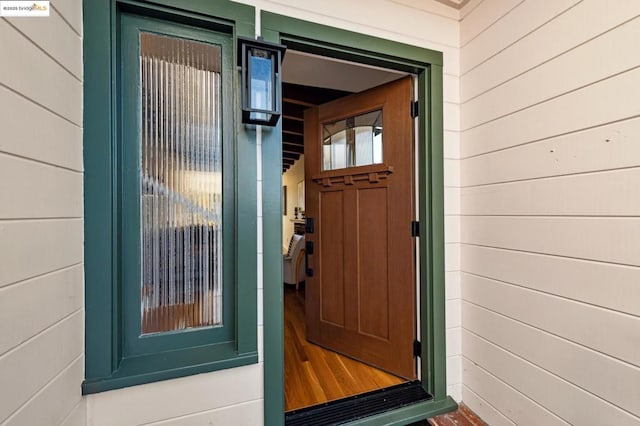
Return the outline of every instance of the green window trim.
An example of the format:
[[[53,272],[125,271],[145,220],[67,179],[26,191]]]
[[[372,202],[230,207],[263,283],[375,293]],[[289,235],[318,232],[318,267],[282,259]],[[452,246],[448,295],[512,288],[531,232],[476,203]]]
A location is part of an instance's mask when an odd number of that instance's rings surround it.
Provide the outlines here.
[[[422,234],[419,241],[421,325],[422,352],[421,356],[422,386],[433,396],[432,400],[356,421],[352,425],[403,425],[457,409],[457,403],[447,395],[446,382],[444,236],[443,127],[442,53],[427,49],[318,24],[263,11],[261,15],[261,33],[266,41],[281,43],[291,49],[413,73],[418,76],[419,123],[418,128],[419,193],[418,202]],[[282,271],[278,261],[281,249],[281,161],[281,128],[263,133],[262,147],[264,247],[264,341],[265,425],[284,425],[283,310]]]
[[[257,190],[255,133],[247,130],[240,124],[237,92],[239,75],[235,67],[231,66],[233,82],[230,98],[233,117],[229,134],[235,139],[235,157],[230,165],[225,163],[225,167],[233,169],[230,188],[233,192],[231,262],[228,279],[233,281],[233,290],[226,301],[233,313],[226,335],[211,343],[190,339],[200,331],[177,333],[185,345],[159,346],[156,351],[130,352],[125,345],[127,326],[123,320],[126,307],[122,276],[122,248],[121,229],[124,215],[119,189],[121,184],[118,170],[123,165],[119,157],[117,136],[120,131],[117,118],[121,113],[117,82],[119,49],[123,46],[118,27],[123,12],[174,21],[177,29],[184,24],[228,34],[230,42],[235,43],[236,36],[254,36],[254,8],[224,0],[213,2],[186,0],[180,2],[180,9],[171,7],[177,3],[167,0],[98,2],[85,0],[83,5],[84,34],[84,131],[85,281],[85,381],[81,390],[86,394],[222,369],[257,363],[257,279],[256,262],[245,259],[256,259],[257,205]],[[236,49],[230,48],[231,55],[235,55]]]

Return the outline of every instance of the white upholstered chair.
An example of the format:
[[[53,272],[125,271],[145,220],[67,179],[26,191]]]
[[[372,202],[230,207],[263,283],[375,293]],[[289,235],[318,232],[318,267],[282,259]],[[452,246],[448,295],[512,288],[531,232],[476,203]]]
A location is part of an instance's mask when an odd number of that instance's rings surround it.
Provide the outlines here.
[[[299,282],[304,280],[305,276],[305,261],[304,256],[305,252],[304,248],[305,244],[305,239],[303,235],[294,234],[291,238],[287,252],[283,257],[283,277],[284,283],[294,285],[295,285],[298,290]]]

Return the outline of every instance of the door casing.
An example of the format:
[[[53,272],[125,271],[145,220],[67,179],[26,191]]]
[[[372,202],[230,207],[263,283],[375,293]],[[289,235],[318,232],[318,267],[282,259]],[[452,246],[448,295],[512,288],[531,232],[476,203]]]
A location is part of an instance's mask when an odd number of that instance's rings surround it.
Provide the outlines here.
[[[419,248],[420,286],[420,339],[422,343],[420,362],[423,388],[433,396],[432,400],[356,421],[350,424],[405,424],[456,409],[458,404],[446,394],[444,247],[443,123],[442,53],[263,11],[261,15],[261,33],[265,40],[285,44],[289,49],[412,73],[418,76],[418,102],[419,108],[417,142],[418,207],[420,226]],[[277,127],[262,131],[263,265],[264,286],[263,293],[264,319],[264,412],[266,425],[280,425],[284,423],[283,342],[283,299],[281,249],[282,244],[281,197],[282,128],[280,123]]]

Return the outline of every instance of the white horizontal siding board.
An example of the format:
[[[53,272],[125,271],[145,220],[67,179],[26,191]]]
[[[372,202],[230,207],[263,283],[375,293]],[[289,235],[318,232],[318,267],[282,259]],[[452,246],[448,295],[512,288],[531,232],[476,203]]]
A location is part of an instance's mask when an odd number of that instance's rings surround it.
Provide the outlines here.
[[[640,56],[626,53],[640,51],[640,18],[636,18],[619,27],[521,75],[466,103],[460,129],[469,129],[535,104],[585,86],[640,65]]]
[[[446,329],[446,356],[449,357],[457,356],[461,354],[461,330],[459,326],[455,328],[450,328]],[[456,383],[460,381],[458,381],[451,381]]]
[[[541,217],[473,216],[462,216],[462,243],[512,249],[545,254],[550,254],[629,265],[640,266],[640,218]]]
[[[54,8],[59,12],[70,25],[78,34],[82,35],[83,31],[82,20],[82,0],[53,0],[51,3]]]
[[[442,52],[443,58],[443,74],[451,75],[458,77],[460,72],[459,68],[460,64],[460,52],[458,47],[441,46],[427,43],[416,43],[411,40],[401,41],[403,40],[396,40],[408,44],[412,44],[440,52]]]
[[[453,187],[460,187],[460,161],[452,159],[444,159],[444,186]]]
[[[466,329],[515,354],[612,403],[640,417],[640,368],[631,366],[615,359],[570,342],[564,339],[542,331],[465,302],[463,306],[463,324]],[[594,375],[593,372],[602,372]]]
[[[461,137],[461,153],[464,158],[560,135],[634,117],[640,114],[640,103],[635,101],[640,97],[640,68],[630,71],[534,106],[514,114],[493,121],[484,125],[462,132]]]
[[[442,52],[444,61],[443,72],[455,76],[459,73],[458,25],[455,20],[436,15],[418,11],[382,0],[376,0],[375,2],[363,1],[345,3],[338,0],[319,3],[306,2],[301,6],[300,2],[296,0],[277,1],[265,0],[239,0],[238,2],[255,6],[263,10],[294,18],[404,43]],[[380,19],[384,16],[393,16],[395,19]]]
[[[481,277],[462,273],[462,290],[463,300],[472,303],[579,344],[609,355],[636,367],[640,367],[640,317],[633,316],[530,290]]]
[[[86,402],[83,398],[72,410],[67,417],[61,424],[61,426],[86,426],[87,424],[86,406]]]
[[[495,426],[513,426],[516,424],[509,420],[506,416],[464,384],[462,385],[462,401],[488,425]]]
[[[451,159],[460,159],[460,136],[459,132],[453,131],[444,131],[444,141],[443,154],[444,158]]]
[[[93,426],[117,426],[133,424],[146,424],[221,408],[259,399],[263,396],[262,378],[263,374],[263,364],[256,364],[208,373],[100,393],[87,396],[87,404],[89,423]]]
[[[463,188],[461,192],[461,207],[463,215],[570,215],[593,216],[640,216],[640,167],[637,168],[540,179],[518,182]]]
[[[580,1],[581,0],[527,0],[517,7],[513,9],[487,30],[479,35],[461,48],[461,75],[465,74],[478,65],[492,56],[497,54],[511,44],[550,21]]]
[[[445,102],[443,105],[443,123],[445,131],[460,131],[460,105],[456,103],[451,103]]]
[[[446,300],[450,300],[459,299],[461,294],[460,271],[446,271],[445,274],[446,289],[445,290],[446,296]]]
[[[460,216],[445,216],[444,220],[445,222],[445,243],[460,243]]]
[[[4,264],[0,270],[0,287],[23,280],[80,263],[83,258],[83,224],[81,219],[74,219],[70,220],[16,221],[0,221],[0,258]]]
[[[460,270],[460,243],[445,243],[445,271],[456,271]]]
[[[530,425],[561,426],[565,426],[569,424],[544,408],[534,401],[528,398],[517,390],[503,382],[474,363],[463,357],[462,366],[465,387],[466,386],[477,394],[482,395],[485,400],[516,424],[522,426]]]
[[[14,414],[9,420],[2,424],[2,426],[50,425],[57,425],[61,423],[81,400],[82,396],[80,391],[80,387],[84,377],[84,357],[80,356],[45,387],[40,390],[37,394]]]
[[[543,292],[635,315],[640,316],[640,268],[552,256],[475,246],[461,245],[462,269],[467,272]]]
[[[457,22],[458,21],[459,11],[456,9],[439,2],[432,1],[426,2],[422,0],[389,0],[390,2],[412,8],[422,11],[441,16],[451,19]]]
[[[0,85],[0,126],[2,133],[0,140],[0,151],[34,159],[78,171],[82,171],[83,164],[82,155],[82,129],[19,95]]]
[[[462,385],[461,383],[457,383],[449,386],[447,386],[447,395],[452,397],[455,401],[459,403],[462,402]]]
[[[83,294],[83,269],[80,265],[16,284],[8,287],[0,288],[0,355],[19,344],[23,342],[82,307],[84,299]],[[33,309],[27,309],[30,305]]]
[[[47,19],[22,17],[16,18],[6,18],[10,23],[63,66],[67,70],[79,80],[82,80],[82,40],[67,23],[63,20],[62,16],[54,9],[50,11],[50,15]]]
[[[82,195],[83,181],[82,173],[68,170],[7,155],[0,153],[0,199],[9,201],[0,203],[0,218],[7,219],[20,219],[29,218],[82,217],[83,211]]]
[[[453,300],[447,300],[445,306],[446,315],[445,316],[445,324],[446,328],[457,328],[461,326],[461,302],[458,298]]]
[[[5,46],[11,46],[11,60],[0,60],[0,83],[55,112],[78,126],[82,125],[82,109],[78,107],[82,104],[82,83],[75,78],[12,27],[4,20],[0,20],[0,38]]]
[[[513,181],[621,168],[640,166],[640,144],[636,143],[640,132],[640,118],[635,118],[538,142],[461,160],[461,185],[466,186]]]
[[[322,2],[307,2],[301,7],[299,0],[270,0],[268,4],[284,6],[289,14],[300,13],[314,22],[321,22],[323,18],[338,19],[352,24],[368,26],[393,33],[405,35],[410,34],[423,40],[435,41],[450,46],[458,46],[459,35],[457,21],[452,19],[413,8],[409,8],[383,0],[376,0],[345,2],[340,0],[326,0]],[[397,19],[381,19],[385,16],[393,16]]]
[[[463,329],[463,344],[466,358],[475,363],[494,376],[536,402],[567,422],[574,425],[614,425],[637,426],[639,419],[631,414],[576,386],[495,345]],[[470,404],[471,409],[475,409],[475,404]],[[466,400],[463,389],[463,400]]]
[[[461,363],[461,355],[456,355],[454,356],[448,356],[446,359],[446,372],[447,386],[460,383],[462,382]]]
[[[480,6],[476,8],[462,19],[460,23],[460,45],[464,46],[520,4],[525,0],[484,0]]]
[[[443,98],[444,102],[456,103],[457,104],[460,102],[459,79],[457,76],[447,74],[443,74]]]
[[[640,13],[640,2],[624,0],[583,0],[567,11],[545,25],[537,29],[466,74],[461,79],[461,98],[464,103],[474,97],[563,53],[589,40],[602,34],[636,16]],[[607,52],[601,52],[593,63],[597,62]],[[538,4],[536,0],[528,0],[527,3],[533,6]],[[607,49],[614,53],[616,49]],[[524,22],[529,19],[523,16]],[[620,52],[623,56],[627,52]]]
[[[444,211],[446,215],[459,215],[461,207],[460,206],[460,200],[461,192],[460,188],[454,187],[444,187]]]
[[[178,418],[165,420],[147,424],[149,426],[189,426],[212,425],[254,426],[263,424],[264,415],[263,412],[263,400],[257,400],[218,409],[207,411]]]
[[[3,385],[3,395],[0,399],[0,422],[4,421],[38,392],[42,389],[70,364],[82,354],[84,345],[83,336],[83,324],[84,318],[82,310],[73,315],[33,338],[22,345],[0,357],[0,381]],[[30,423],[21,423],[25,425],[56,424],[69,412],[65,412],[58,422]],[[72,394],[80,395],[81,378],[76,384],[76,388]],[[46,301],[42,300],[36,306],[46,310]]]

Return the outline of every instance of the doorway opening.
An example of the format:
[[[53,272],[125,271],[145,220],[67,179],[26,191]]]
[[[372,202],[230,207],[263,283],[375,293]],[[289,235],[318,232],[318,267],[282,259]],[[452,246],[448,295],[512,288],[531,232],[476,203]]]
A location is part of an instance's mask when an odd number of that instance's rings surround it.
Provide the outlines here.
[[[414,78],[412,74],[288,50],[283,66],[282,166],[283,211],[284,343],[285,412],[292,413],[313,406],[399,386],[420,379],[420,371],[413,345],[419,334],[418,296],[415,241],[410,237],[411,221],[416,218],[415,149],[415,126],[409,106],[414,98]]]

